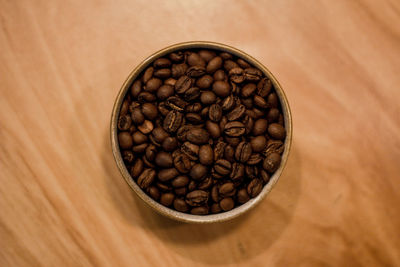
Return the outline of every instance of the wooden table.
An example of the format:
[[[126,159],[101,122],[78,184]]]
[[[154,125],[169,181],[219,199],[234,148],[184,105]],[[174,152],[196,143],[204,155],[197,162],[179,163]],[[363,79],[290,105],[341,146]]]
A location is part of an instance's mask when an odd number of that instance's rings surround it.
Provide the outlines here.
[[[0,143],[0,266],[204,266],[211,265],[274,266],[400,266],[400,88],[400,1],[183,1],[2,1],[0,5]],[[159,216],[142,203],[132,192],[119,173],[112,157],[109,139],[109,122],[113,102],[122,83],[132,69],[148,55],[168,45],[189,40],[208,40],[229,44],[247,52],[261,61],[274,73],[285,89],[292,108],[294,123],[294,144],[288,164],[280,181],[265,201],[249,214],[231,222],[211,225],[181,224]]]

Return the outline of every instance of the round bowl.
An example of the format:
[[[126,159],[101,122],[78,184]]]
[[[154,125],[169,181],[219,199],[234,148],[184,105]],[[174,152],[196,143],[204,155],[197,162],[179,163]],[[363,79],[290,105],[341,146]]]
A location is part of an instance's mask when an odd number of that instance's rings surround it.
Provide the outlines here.
[[[176,44],[169,46],[149,56],[132,71],[122,86],[118,94],[113,107],[110,127],[112,152],[117,165],[121,173],[125,180],[131,188],[139,197],[145,203],[159,213],[169,218],[183,222],[194,223],[210,223],[226,221],[234,218],[245,213],[253,208],[263,200],[271,190],[280,177],[288,159],[292,141],[292,119],[289,104],[284,92],[281,86],[269,70],[257,60],[244,52],[227,45],[213,42],[203,41],[193,41]],[[284,142],[284,149],[280,166],[276,172],[271,176],[270,180],[264,187],[260,194],[256,197],[251,199],[247,202],[227,212],[223,212],[218,214],[204,215],[195,215],[183,213],[166,207],[154,200],[143,191],[136,183],[131,176],[122,159],[118,143],[117,132],[117,125],[120,109],[126,94],[130,88],[132,83],[142,71],[156,59],[172,52],[180,50],[191,49],[200,49],[198,48],[215,50],[223,52],[227,52],[242,58],[250,64],[259,69],[270,79],[279,98],[281,104],[284,120],[286,132],[286,138]]]

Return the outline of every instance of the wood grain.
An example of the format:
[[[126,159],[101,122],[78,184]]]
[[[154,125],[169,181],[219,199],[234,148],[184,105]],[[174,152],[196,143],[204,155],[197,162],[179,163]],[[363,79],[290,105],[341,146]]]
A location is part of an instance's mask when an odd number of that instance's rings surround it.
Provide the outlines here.
[[[205,266],[209,265],[244,266],[400,266],[400,176],[400,90],[400,1],[226,1],[92,1],[1,1],[0,6],[0,235],[0,266]],[[156,214],[135,197],[118,172],[111,153],[108,130],[112,105],[122,83],[133,67],[153,52],[171,44],[190,40],[207,40],[225,43],[244,50],[264,63],[276,76],[285,90],[292,108],[294,124],[294,145],[287,167],[282,178],[267,199],[248,215],[227,223],[210,225],[192,225],[173,222]]]

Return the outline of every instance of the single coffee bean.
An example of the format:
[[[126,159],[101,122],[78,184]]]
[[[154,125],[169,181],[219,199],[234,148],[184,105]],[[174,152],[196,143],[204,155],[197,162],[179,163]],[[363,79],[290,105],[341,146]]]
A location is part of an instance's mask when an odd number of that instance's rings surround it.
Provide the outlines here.
[[[158,106],[158,110],[160,114],[164,117],[167,115],[170,110],[168,108],[165,101],[161,102],[160,102]]]
[[[280,154],[276,153],[272,153],[268,155],[267,156],[264,160],[263,164],[263,168],[270,173],[272,173],[276,171],[279,167],[281,162],[281,158]]]
[[[138,184],[140,188],[145,189],[147,188],[154,182],[156,174],[156,171],[152,169],[145,169],[138,178],[137,183]]]
[[[178,145],[178,142],[176,138],[174,137],[166,137],[162,143],[162,148],[166,151],[172,151],[176,149]]]
[[[247,109],[251,109],[253,106],[253,99],[249,97],[250,98],[245,98],[241,99],[241,101],[243,104]]]
[[[220,81],[218,80],[214,82],[212,88],[213,88],[213,92],[217,95],[221,97],[226,97],[230,94],[231,90],[231,87],[228,82],[224,81]]]
[[[161,195],[160,202],[161,204],[168,207],[171,206],[175,198],[175,196],[171,193],[164,193]]]
[[[230,174],[230,179],[233,181],[239,181],[243,179],[244,175],[245,168],[243,164],[235,162],[235,163],[232,164],[232,172]]]
[[[184,63],[180,64],[173,64],[171,70],[172,77],[177,78],[178,78],[185,74],[187,69],[188,69],[188,65]]]
[[[215,203],[211,205],[211,213],[216,214],[221,212],[222,210],[218,203]]]
[[[249,64],[245,61],[244,60],[239,58],[237,61],[237,63],[240,67],[244,69],[252,67],[249,65],[251,64]]]
[[[154,76],[158,78],[165,79],[171,76],[171,70],[167,68],[163,68],[165,69],[161,69],[155,70],[154,75]]]
[[[146,149],[148,145],[147,143],[144,143],[139,145],[135,145],[132,147],[132,151],[135,153],[141,153],[145,152],[145,148]]]
[[[244,124],[238,121],[231,121],[233,122],[229,122],[225,125],[224,132],[225,134],[231,137],[237,137],[242,136],[245,132],[245,128]]]
[[[190,53],[190,54],[187,59],[187,63],[191,66],[198,66],[205,67],[206,65],[206,64],[205,60],[196,53]]]
[[[211,199],[215,202],[219,202],[218,187],[217,185],[214,185],[211,190]]]
[[[202,107],[202,105],[200,103],[196,102],[196,103],[189,105],[186,106],[185,111],[189,113],[197,113],[201,111]]]
[[[133,162],[135,158],[134,153],[133,155],[132,151],[126,150],[122,152],[122,157],[124,161],[124,162],[128,163],[128,164]]]
[[[158,58],[158,59],[154,61],[153,66],[156,68],[166,68],[170,66],[171,65],[171,61],[169,59],[165,58]]]
[[[189,174],[192,179],[198,181],[204,179],[207,174],[208,170],[207,167],[201,164],[195,164],[191,169]]]
[[[158,188],[154,186],[150,186],[148,189],[148,192],[151,197],[155,200],[158,201],[160,197],[160,193]]]
[[[223,176],[228,175],[231,171],[231,164],[228,160],[222,159],[220,159],[216,161],[214,165],[214,170],[218,173]]]
[[[142,89],[142,84],[140,80],[136,80],[132,85],[130,90],[132,95],[135,99],[137,98]],[[122,112],[121,113],[122,115]]]
[[[175,194],[179,196],[184,196],[186,195],[188,191],[186,187],[182,187],[174,189]]]
[[[268,156],[269,154],[274,153],[282,154],[284,149],[284,146],[282,141],[278,140],[274,140],[270,139],[269,141],[268,139],[265,150],[263,150],[263,154],[264,156]]]
[[[222,175],[217,172],[216,172],[214,168],[212,168],[211,173],[212,178],[216,180],[219,180],[223,178],[225,176],[223,175]]]
[[[276,108],[272,108],[268,111],[267,115],[267,119],[269,123],[277,122],[279,118],[280,114],[279,110]]]
[[[256,165],[262,161],[263,159],[263,157],[259,154],[257,153],[255,154],[256,153],[252,154],[246,163],[249,165]]]
[[[257,95],[254,95],[253,100],[254,104],[259,107],[264,109],[268,108],[268,105],[265,99]]]
[[[233,147],[237,147],[237,146],[241,141],[242,140],[238,137],[233,137],[225,136],[225,139],[228,144]]]
[[[225,70],[220,69],[218,70],[214,73],[213,77],[215,81],[223,81],[227,80],[227,77],[224,71]]]
[[[206,121],[206,128],[212,138],[216,139],[220,137],[221,135],[221,131],[219,125],[217,123],[210,121]]]
[[[194,128],[186,134],[186,138],[189,142],[200,145],[200,144],[204,144],[208,142],[210,137],[208,132],[205,130],[201,128]]]
[[[138,131],[136,132],[132,135],[132,137],[133,143],[138,144],[142,144],[148,141],[148,137],[142,133]]]
[[[206,73],[205,68],[206,67],[198,66],[191,66],[193,67],[189,67],[186,72],[186,75],[190,77],[195,78],[199,77],[205,74]]]
[[[281,140],[285,139],[286,135],[286,133],[285,129],[282,125],[275,123],[273,123],[268,126],[268,133],[272,138]]]
[[[177,81],[175,85],[175,90],[178,94],[182,94],[191,87],[192,87],[193,81],[193,79],[187,76],[180,76],[180,77]]]
[[[145,118],[142,112],[139,108],[135,108],[135,110],[134,108],[131,114],[131,118],[134,124],[135,123],[136,125],[140,125],[144,122]]]
[[[157,149],[156,149],[155,145],[151,144],[147,146],[145,152],[145,156],[147,160],[151,162],[154,161],[155,158],[157,153]]]
[[[245,77],[243,69],[239,67],[236,67],[229,70],[229,77],[232,82],[237,83],[242,83],[245,79]]]
[[[211,84],[212,86],[213,80],[212,76],[208,75],[205,75],[203,76],[198,79],[197,78],[196,84],[199,88],[204,89],[210,88]]]
[[[199,146],[189,142],[186,142],[182,144],[181,149],[182,152],[189,157],[189,159],[194,161],[198,159],[199,147]]]
[[[153,76],[154,68],[152,67],[150,67],[146,69],[143,75],[142,81],[146,84],[152,77]]]
[[[191,123],[195,124],[199,124],[203,123],[203,121],[200,115],[196,113],[187,113],[186,116],[186,120]]]
[[[230,53],[224,52],[222,52],[218,55],[224,60],[232,59],[233,57]]]
[[[231,60],[225,60],[224,63],[224,67],[228,72],[232,69],[237,68],[239,68],[239,65],[235,62]]]
[[[245,106],[243,105],[239,105],[230,112],[227,114],[227,118],[229,121],[233,121],[237,120],[242,117],[246,110]]]
[[[158,179],[162,182],[166,182],[174,178],[179,174],[177,170],[178,169],[173,168],[169,168],[167,169],[163,169],[158,172]]]
[[[144,166],[143,161],[141,159],[137,159],[131,169],[130,173],[133,178],[140,177],[138,176],[142,173]]]
[[[190,214],[197,215],[207,215],[209,212],[208,207],[204,206],[200,207],[198,207],[192,208],[190,212],[192,213]]]
[[[167,184],[159,182],[156,183],[157,188],[163,192],[170,192],[172,189],[172,187]]]
[[[157,98],[161,100],[165,100],[166,99],[174,94],[174,90],[173,86],[169,85],[162,85],[157,91]]]
[[[252,180],[251,181],[247,187],[247,193],[253,198],[257,196],[262,191],[263,185],[262,180],[257,178]]]
[[[265,119],[259,119],[255,121],[253,129],[253,135],[256,136],[265,134],[267,130],[268,125],[268,121]]]
[[[200,50],[198,53],[201,58],[202,58],[207,62],[208,62],[215,57],[216,57],[216,53],[214,51],[206,50]]]
[[[243,188],[241,189],[237,192],[237,201],[241,204],[243,204],[247,202],[250,198],[248,194],[246,189]]]
[[[187,157],[185,153],[179,152],[175,158],[174,156],[173,162],[176,169],[181,173],[187,173],[190,171],[191,167],[191,163],[189,157]]]
[[[219,187],[219,195],[224,198],[226,197],[230,197],[234,195],[235,195],[236,191],[234,184],[230,182],[226,182],[228,183],[225,183]]]
[[[255,92],[257,87],[256,86],[256,85],[252,83],[249,83],[247,84],[242,88],[241,93],[242,97],[247,98],[251,96]]]
[[[144,89],[146,91],[152,93],[156,92],[161,85],[162,85],[162,81],[160,79],[156,78],[151,78],[151,79],[147,81],[145,86]]]
[[[226,143],[221,140],[218,140],[214,147],[214,160],[216,161],[222,158],[223,158],[224,154],[224,150],[227,145]]]
[[[173,159],[170,153],[164,152],[163,150],[156,155],[155,160],[156,165],[163,168],[169,168],[173,166]]]
[[[279,115],[278,124],[279,124],[283,126],[284,126],[284,119],[282,114]]]
[[[210,188],[213,184],[213,179],[211,177],[207,177],[203,179],[203,180],[199,182],[198,187],[199,190],[206,190]]]
[[[133,144],[133,140],[132,137],[129,132],[120,132],[118,135],[118,139],[120,147],[123,149],[127,149],[131,148]]]
[[[138,100],[140,103],[151,102],[157,101],[156,100],[156,96],[153,94],[149,92],[141,92],[138,96]]]
[[[245,115],[242,121],[244,123],[245,127],[246,131],[245,129],[245,134],[248,135],[253,131],[254,123],[254,122],[253,118],[247,115]]]
[[[267,98],[268,107],[273,108],[278,108],[279,104],[279,101],[277,95],[274,93],[270,93]]]
[[[213,162],[213,151],[211,146],[207,144],[200,147],[199,154],[199,160],[201,164],[206,165],[211,165]]]
[[[263,151],[266,147],[267,141],[265,137],[261,135],[253,138],[252,138],[250,142],[253,152],[259,152]]]
[[[131,117],[128,115],[122,115],[124,116],[120,116],[118,121],[118,125],[117,125],[119,130],[121,131],[125,131],[129,129],[131,127],[132,121]]]
[[[196,99],[200,96],[200,92],[201,93],[199,88],[197,87],[192,87],[185,91],[185,92],[183,96],[183,98],[187,101],[192,101]]]
[[[272,85],[271,81],[267,78],[264,78],[260,80],[257,85],[257,94],[262,97],[264,98],[265,97],[270,93],[272,86]]]
[[[145,166],[146,167],[153,169],[155,168],[155,166],[152,161],[148,160],[148,159],[145,154],[143,157],[142,155],[142,159]],[[146,149],[147,151],[147,148]]]
[[[262,76],[262,72],[259,70],[255,68],[247,68],[243,71],[245,72],[246,80],[251,81],[252,81],[256,82],[260,80]]]
[[[144,134],[148,134],[152,131],[154,127],[151,121],[147,120],[145,120],[142,125],[138,126],[137,129]]]
[[[169,55],[169,59],[173,61],[174,62],[180,62],[184,59],[184,55],[183,52],[179,51],[178,52],[174,52]]]
[[[211,121],[217,122],[221,120],[223,114],[222,113],[222,109],[220,105],[218,104],[212,104],[209,109],[209,117]]]
[[[223,198],[219,203],[220,206],[223,211],[228,211],[232,209],[233,209],[234,205],[234,202],[232,198],[228,197],[227,198]]]
[[[270,178],[269,174],[264,170],[263,169],[260,171],[260,175],[264,183],[267,184],[269,182]]]
[[[190,205],[191,206],[201,206],[207,203],[209,195],[206,191],[200,190],[196,190],[191,192],[186,195],[186,203]]]
[[[166,131],[171,133],[176,132],[183,122],[183,114],[175,110],[173,110],[169,112],[165,118],[163,123],[163,127]]]
[[[150,103],[144,103],[142,106],[142,112],[146,118],[147,117],[149,120],[153,120],[157,118],[158,112],[157,108],[154,104]]]
[[[164,81],[164,85],[169,85],[173,87],[175,86],[177,80],[173,78],[169,78]]]
[[[207,65],[206,70],[209,73],[213,73],[222,67],[223,60],[222,59],[222,58],[217,56],[210,60]]]
[[[185,125],[181,126],[177,131],[177,133],[176,135],[179,141],[184,142],[187,140],[187,133],[193,129],[193,126],[191,125]]]
[[[225,159],[232,163],[235,161],[234,156],[235,152],[234,148],[230,145],[227,145],[224,150],[224,155]]]
[[[188,104],[189,103],[177,96],[170,96],[165,103],[170,109],[175,110],[181,112],[183,112]]]
[[[178,211],[183,212],[187,212],[189,209],[188,205],[186,203],[183,199],[176,198],[173,203],[174,208]]]
[[[238,145],[235,152],[235,158],[240,162],[245,163],[249,158],[252,153],[252,149],[250,143],[244,142],[242,142],[238,144]]]
[[[176,188],[183,187],[189,184],[189,180],[188,176],[184,175],[180,175],[178,176],[172,180],[171,185],[172,183],[172,186]]]
[[[152,135],[157,142],[161,143],[168,137],[169,137],[168,133],[161,127],[157,127],[153,129],[152,134]]]

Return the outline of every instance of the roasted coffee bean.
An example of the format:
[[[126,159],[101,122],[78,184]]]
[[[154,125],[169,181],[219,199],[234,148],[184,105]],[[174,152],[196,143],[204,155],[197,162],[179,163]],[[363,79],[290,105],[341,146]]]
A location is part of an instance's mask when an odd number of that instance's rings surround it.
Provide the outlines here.
[[[257,85],[257,94],[262,97],[264,98],[265,97],[270,93],[272,86],[272,85],[271,81],[267,78],[264,78],[260,80]]]
[[[156,149],[155,145],[151,144],[147,146],[145,152],[145,156],[147,160],[151,162],[154,161],[155,158],[157,153],[157,149]]]
[[[150,103],[144,103],[142,106],[141,110],[144,116],[148,118],[149,120],[153,120],[157,118],[158,114],[158,112],[157,108],[154,104]]]
[[[157,142],[161,143],[169,136],[167,132],[162,128],[161,127],[157,127],[153,129],[152,134],[152,135]]]
[[[268,107],[273,108],[278,108],[279,104],[279,101],[277,95],[274,93],[270,93],[267,98]]]
[[[148,192],[151,197],[155,200],[158,201],[160,197],[160,193],[158,188],[154,186],[150,186],[148,189]]]
[[[232,209],[233,209],[234,205],[234,202],[232,198],[228,197],[227,198],[223,198],[219,203],[220,206],[223,211],[228,211]]]
[[[235,103],[233,95],[231,95],[227,97],[222,101],[221,106],[222,110],[224,111],[228,111],[232,109],[234,107]]]
[[[133,146],[132,149],[133,152],[136,153],[143,153],[147,147],[148,145],[147,143],[143,143],[143,144]]]
[[[268,125],[268,121],[265,119],[259,119],[255,121],[253,129],[253,135],[256,136],[265,134],[267,130]]]
[[[189,157],[189,159],[194,161],[198,159],[199,147],[199,146],[189,142],[186,142],[182,144],[181,149],[182,152]]]
[[[199,114],[195,113],[187,113],[186,116],[186,120],[191,123],[194,124],[200,124],[204,122]]]
[[[228,175],[231,171],[231,164],[228,160],[224,159],[220,159],[216,161],[214,165],[214,170],[218,173],[223,176]]]
[[[241,99],[241,100],[243,104],[247,109],[251,109],[253,106],[253,99],[249,97],[250,98],[245,98]]]
[[[207,177],[205,178],[201,181],[199,182],[198,187],[199,190],[206,190],[212,186],[213,184],[213,179],[211,177]]]
[[[283,126],[284,126],[284,119],[282,114],[279,115],[278,124],[279,124]]]
[[[257,166],[253,165],[246,165],[245,168],[245,173],[246,177],[251,179],[259,177],[258,176],[259,172],[259,168]]]
[[[137,183],[138,184],[140,188],[145,189],[149,187],[154,181],[156,176],[156,171],[153,169],[145,169],[138,178]]]
[[[157,98],[161,100],[165,100],[166,99],[174,94],[174,90],[173,86],[163,84],[157,91]]]
[[[130,173],[133,178],[140,177],[138,176],[142,173],[144,166],[143,161],[141,159],[137,159],[131,169]]]
[[[199,128],[193,128],[193,129],[186,133],[186,139],[190,142],[198,145],[207,143],[209,140],[209,134],[205,129]]]
[[[262,76],[262,72],[259,70],[255,68],[246,68],[244,71],[246,78],[246,80],[251,81],[252,81],[256,82],[260,80]]]
[[[234,156],[235,152],[234,148],[230,145],[227,145],[224,150],[224,158],[230,162],[233,163],[235,161]]]
[[[169,85],[173,87],[175,86],[177,80],[173,78],[169,78],[164,81],[164,85]]]
[[[282,125],[275,123],[273,123],[268,126],[268,133],[272,138],[281,140],[285,139],[286,135],[286,133],[285,129]]]
[[[135,158],[134,153],[133,155],[132,151],[126,150],[122,152],[122,157],[124,161],[124,162],[128,163],[132,163]]]
[[[199,77],[205,74],[206,72],[204,67],[198,66],[191,66],[193,67],[189,67],[186,72],[186,75],[190,77],[195,78]]]
[[[253,138],[252,138],[250,142],[252,149],[253,152],[259,152],[263,151],[266,147],[267,141],[265,137],[261,135]]]
[[[187,69],[188,69],[188,65],[184,63],[180,64],[173,64],[171,70],[172,77],[177,78],[178,78],[185,74]]]
[[[276,171],[278,169],[281,162],[281,158],[280,154],[274,152],[266,156],[263,163],[263,168],[270,173],[272,173]]]
[[[245,106],[243,105],[239,105],[230,112],[227,114],[227,118],[229,121],[233,121],[237,120],[242,117],[246,110]]]
[[[225,72],[221,69],[218,70],[214,73],[213,77],[215,81],[225,81],[227,78]]]
[[[264,156],[267,156],[272,153],[276,153],[281,154],[283,153],[284,147],[283,142],[279,140],[274,140],[270,139],[269,141],[268,139],[265,150],[262,152]]]
[[[224,154],[224,150],[227,144],[224,142],[220,140],[215,144],[214,149],[214,160],[216,161],[222,158],[223,158]]]
[[[188,191],[186,187],[182,187],[174,189],[175,194],[179,196],[184,196],[186,195]]]
[[[213,162],[213,154],[214,154],[211,146],[209,145],[204,145],[200,147],[199,154],[199,160],[201,164],[206,165],[211,165]]]
[[[249,68],[251,67],[249,63],[248,63],[242,59],[241,60],[240,58],[236,61],[239,66],[244,69]]]
[[[240,162],[244,163],[249,159],[251,154],[252,154],[252,149],[250,143],[244,142],[242,142],[238,144],[238,145],[235,152],[235,158]]]
[[[177,176],[177,177],[173,179],[171,183],[173,187],[178,188],[183,187],[189,184],[189,180],[188,176],[184,175],[181,175]]]
[[[151,79],[153,75],[154,69],[153,67],[150,67],[146,69],[143,75],[143,76],[142,80],[145,85],[150,79]]]
[[[198,53],[201,58],[202,58],[207,62],[208,62],[215,57],[216,57],[216,53],[214,51],[206,50],[200,50]]]
[[[244,176],[245,168],[243,164],[235,162],[235,163],[232,164],[232,170],[230,174],[230,179],[233,181],[238,181],[242,180]]]
[[[187,140],[186,135],[187,137],[187,133],[193,129],[193,126],[191,125],[185,125],[181,126],[177,131],[177,133],[176,135],[179,141],[184,142]]]
[[[237,146],[241,141],[242,140],[238,137],[233,137],[225,136],[225,139],[228,144],[233,147],[237,147]]]
[[[132,139],[134,144],[142,144],[148,141],[148,137],[142,133],[138,131],[136,132],[132,135]]]
[[[216,95],[211,91],[205,91],[201,93],[200,100],[204,105],[209,105],[215,103],[216,99]]]
[[[267,115],[267,119],[269,123],[277,122],[279,118],[280,114],[279,110],[276,108],[272,108],[268,111]]]
[[[144,134],[148,134],[152,131],[154,127],[152,122],[148,120],[145,120],[142,125],[138,126],[137,129]]]
[[[264,169],[260,170],[260,175],[265,184],[267,184],[269,182],[270,178],[269,174],[264,170],[262,170]]]
[[[234,184],[230,182],[229,182],[222,184],[219,188],[219,195],[224,198],[226,197],[230,197],[235,195],[236,191]]]
[[[187,90],[192,87],[193,81],[193,79],[187,76],[180,76],[180,77],[177,81],[175,85],[175,90],[178,94],[182,94]]]
[[[156,165],[163,168],[169,168],[173,166],[173,159],[170,153],[164,152],[163,150],[156,155],[155,160]]]
[[[170,66],[171,65],[171,61],[169,59],[165,58],[158,58],[158,59],[154,61],[153,66],[156,68],[166,68]]]
[[[235,62],[231,60],[225,60],[224,63],[224,67],[228,72],[232,69],[237,68],[239,68],[239,65]]]
[[[131,127],[132,121],[131,117],[128,115],[122,115],[124,116],[120,116],[118,122],[118,129],[121,131],[125,131],[129,129]]]
[[[199,88],[204,89],[210,88],[211,84],[212,86],[213,80],[212,76],[208,75],[205,75],[197,79],[196,84]]]
[[[142,159],[145,166],[146,167],[153,169],[155,168],[155,166],[152,161],[148,160],[148,159],[145,155],[141,157],[143,158]]]
[[[192,208],[190,212],[192,213],[190,214],[197,215],[207,215],[209,212],[208,207],[204,206],[200,207],[198,207]]]
[[[255,105],[259,107],[264,109],[268,107],[268,105],[264,98],[261,97],[257,95],[254,95],[253,101]]]
[[[245,79],[245,77],[243,69],[239,67],[236,67],[229,70],[229,77],[232,82],[237,83],[242,83]]]
[[[171,96],[167,98],[166,104],[170,109],[175,110],[181,112],[183,112],[188,104],[189,103],[179,97],[175,96]]]
[[[163,192],[170,192],[172,189],[172,187],[167,184],[159,182],[156,183],[157,188],[158,188]]]
[[[206,64],[205,60],[196,53],[190,53],[190,54],[187,59],[187,63],[191,66],[198,66],[205,67],[206,65]]]
[[[237,192],[237,201],[241,204],[243,204],[247,202],[250,198],[248,194],[246,189],[243,188],[241,189]]]
[[[167,68],[165,68],[156,70],[155,71],[153,75],[158,78],[165,79],[171,76],[171,70]]]
[[[181,173],[187,173],[190,171],[191,167],[191,162],[188,156],[185,154],[181,152],[175,157],[174,156],[173,162],[176,169]]]
[[[132,95],[135,99],[137,98],[142,89],[142,84],[140,80],[136,80],[132,85],[130,90]],[[123,114],[122,111],[121,114]]]
[[[217,56],[210,60],[207,65],[206,70],[209,73],[213,73],[222,67],[222,65],[223,61],[221,57]]]
[[[262,180],[256,178],[252,180],[251,181],[247,187],[247,192],[250,196],[254,198],[255,197],[262,191],[263,185]]]
[[[176,198],[173,203],[174,208],[178,211],[183,212],[187,212],[189,209],[188,205],[186,203],[183,199]]]
[[[170,60],[172,60],[174,62],[180,62],[184,59],[184,55],[183,52],[179,51],[180,52],[174,52],[169,55]]]
[[[169,112],[165,118],[163,123],[163,127],[166,131],[171,133],[176,132],[183,122],[183,114],[175,110],[173,110]]]
[[[161,204],[168,207],[169,206],[171,206],[175,198],[175,196],[171,193],[163,193],[162,195],[161,193],[160,202]]]
[[[217,95],[221,97],[226,97],[230,94],[231,90],[231,87],[229,83],[225,81],[220,81],[218,80],[214,82],[212,88],[213,88],[213,92]]]
[[[146,91],[152,93],[156,92],[161,85],[162,85],[162,81],[160,79],[156,78],[152,78],[147,81],[145,86],[144,89]]]
[[[241,93],[242,97],[247,98],[251,96],[255,92],[257,87],[256,86],[256,85],[252,83],[250,83],[246,84],[241,90]]]
[[[221,120],[223,114],[222,113],[222,109],[220,105],[218,104],[212,104],[209,109],[209,117],[211,121],[218,122]]]
[[[246,135],[250,134],[253,130],[254,125],[254,121],[253,118],[247,115],[245,115],[243,120],[241,121],[244,123],[245,127],[245,133]]]
[[[206,121],[206,128],[212,138],[216,139],[220,137],[221,133],[221,131],[219,125],[217,123],[210,121]]]
[[[215,203],[211,205],[211,213],[216,214],[221,212],[222,210],[218,203]]]
[[[206,191],[200,190],[196,190],[191,192],[186,195],[186,203],[190,205],[191,206],[201,206],[207,203],[209,195]]]
[[[246,163],[249,165],[257,165],[259,163],[263,160],[263,158],[260,154],[256,153],[258,154],[252,154]]]
[[[192,179],[198,181],[204,179],[207,174],[208,170],[207,167],[201,164],[195,164],[191,169],[189,174]]]
[[[167,151],[172,151],[176,149],[178,145],[178,142],[176,138],[174,137],[166,137],[162,143],[162,148]]]
[[[224,52],[222,52],[218,55],[224,60],[232,59],[233,57],[230,53]]]
[[[168,114],[170,110],[168,108],[165,101],[161,102],[160,102],[158,106],[158,110],[160,114],[164,117]]]
[[[120,132],[118,135],[118,139],[120,147],[123,149],[128,149],[132,147],[133,143],[133,139],[129,132]]]
[[[197,113],[201,111],[202,107],[203,106],[199,103],[196,103],[186,106],[185,111],[189,113]]]
[[[214,185],[211,190],[211,199],[215,202],[219,202],[218,187],[217,185]]]
[[[163,169],[158,172],[158,179],[162,182],[166,182],[174,178],[179,174],[177,170],[178,169],[173,168],[169,168],[167,169]]]
[[[225,134],[231,137],[237,137],[242,136],[245,132],[245,128],[244,124],[238,121],[234,121],[230,122],[225,125],[224,132]]]
[[[135,108],[132,110],[131,117],[132,121],[137,125],[141,125],[144,122],[145,118],[142,112],[139,108]]]
[[[192,101],[196,99],[200,96],[200,89],[197,87],[192,87],[185,91],[183,98],[187,101]]]

